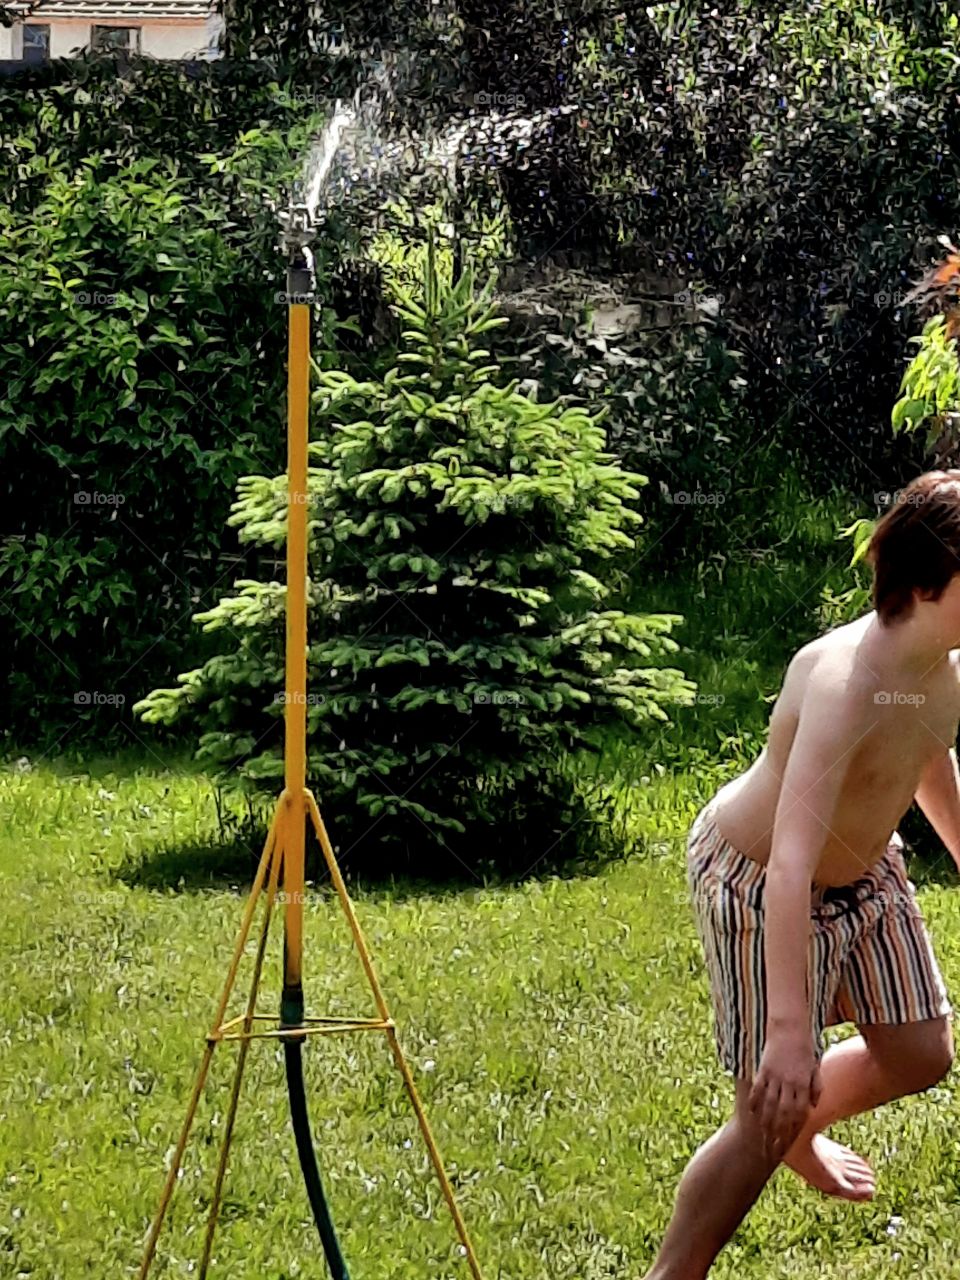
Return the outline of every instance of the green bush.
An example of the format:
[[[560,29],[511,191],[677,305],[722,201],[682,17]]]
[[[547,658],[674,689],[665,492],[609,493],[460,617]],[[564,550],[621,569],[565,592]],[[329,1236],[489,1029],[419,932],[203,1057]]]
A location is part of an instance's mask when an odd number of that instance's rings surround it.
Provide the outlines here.
[[[440,277],[430,252],[422,297],[403,293],[395,311],[406,325],[395,365],[382,377],[359,380],[338,369],[319,373],[310,479],[312,552],[309,733],[309,778],[343,838],[363,842],[362,861],[410,865],[419,847],[435,867],[491,858],[517,866],[597,846],[601,824],[562,762],[613,719],[638,727],[691,700],[692,688],[679,671],[661,664],[677,647],[669,634],[679,617],[628,612],[614,606],[640,519],[633,507],[645,477],[625,471],[604,450],[604,431],[583,407],[534,400],[498,378],[483,337],[502,322],[489,302],[492,283],[475,295],[472,271],[453,284]],[[157,689],[135,709],[149,722],[199,726],[201,758],[256,785],[276,786],[282,772],[280,732],[284,589],[278,582],[248,581],[197,620],[221,638],[222,651],[168,689]],[[286,534],[284,478],[245,477],[232,519],[243,541],[279,548]]]
[[[926,451],[936,465],[955,466],[960,448],[960,360],[957,349],[957,320],[955,305],[951,315],[936,314],[927,321],[921,334],[910,340],[918,348],[903,375],[899,397],[892,411],[891,422],[894,433],[923,433]]]
[[[147,657],[168,661],[179,642],[178,624],[195,606],[205,563],[216,559],[230,494],[240,473],[278,460],[280,435],[279,350],[264,370],[262,354],[282,344],[283,307],[274,306],[274,333],[261,327],[265,306],[261,297],[250,312],[254,286],[243,251],[224,231],[225,216],[191,202],[185,182],[152,158],[124,163],[110,174],[94,154],[69,174],[37,160],[36,177],[45,181],[45,198],[25,217],[0,208],[0,444],[4,460],[6,517],[11,534],[0,556],[0,586],[4,591],[15,675],[7,693],[14,719],[40,694],[51,719],[77,703],[91,712],[141,689]]]
[[[931,316],[926,322],[921,333],[909,341],[918,348],[902,376],[899,395],[890,413],[893,434],[917,435],[923,439],[927,468],[955,466],[960,445],[960,361],[957,350],[956,325],[956,302],[943,300],[945,311]],[[862,515],[838,533],[838,538],[851,540],[853,549],[850,564],[853,582],[841,592],[828,588],[821,593],[820,616],[825,624],[836,625],[852,620],[871,607],[871,575],[864,562],[876,520]],[[897,491],[887,491],[874,494],[877,505],[884,506],[900,499]]]
[[[732,446],[748,452],[753,425],[747,413],[742,354],[728,346],[723,333],[689,316],[659,328],[655,338],[643,331],[608,336],[596,333],[591,313],[562,315],[555,328],[535,330],[531,335],[514,333],[497,344],[498,357],[541,385],[544,394],[562,395],[572,385],[604,408],[609,448],[628,470],[642,470],[650,481],[642,496],[640,509],[656,533],[661,554],[676,562],[682,551],[702,555],[720,550],[728,540]],[[736,485],[745,489],[756,467],[737,468]],[[696,511],[696,519],[677,519],[686,504]]]
[[[95,727],[98,734],[122,734],[131,704],[182,656],[192,612],[215,596],[236,546],[222,534],[238,477],[254,469],[273,470],[283,457],[285,308],[276,301],[284,280],[272,201],[282,197],[317,115],[284,97],[268,69],[187,75],[177,66],[141,64],[123,80],[110,60],[45,66],[0,87],[0,175],[6,187],[0,214],[0,450],[4,515],[0,545],[0,634],[14,674],[5,684],[0,714],[21,740]]]

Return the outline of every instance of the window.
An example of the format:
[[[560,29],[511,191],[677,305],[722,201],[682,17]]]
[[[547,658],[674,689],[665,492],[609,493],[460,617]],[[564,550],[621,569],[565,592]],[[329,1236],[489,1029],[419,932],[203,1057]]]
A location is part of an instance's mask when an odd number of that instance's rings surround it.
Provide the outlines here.
[[[141,29],[137,27],[126,27],[94,25],[92,29],[92,35],[91,46],[93,50],[101,52],[140,53]]]
[[[50,29],[48,25],[24,24],[23,29],[23,51],[22,56],[24,61],[31,64],[43,63],[49,60],[50,54]]]

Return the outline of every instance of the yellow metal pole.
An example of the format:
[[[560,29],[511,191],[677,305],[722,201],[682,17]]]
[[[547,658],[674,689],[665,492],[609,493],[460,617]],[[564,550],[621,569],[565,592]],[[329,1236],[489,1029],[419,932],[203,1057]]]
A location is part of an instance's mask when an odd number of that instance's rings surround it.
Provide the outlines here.
[[[307,632],[306,607],[307,566],[308,442],[310,358],[310,306],[290,291],[288,357],[288,526],[287,551],[285,752],[285,814],[283,826],[285,925],[284,988],[295,989],[302,985],[306,754]]]
[[[310,333],[313,274],[306,245],[310,238],[309,215],[298,205],[291,229],[287,284],[288,314],[288,466],[284,788],[274,815],[243,919],[221,998],[196,1079],[187,1114],[149,1236],[139,1277],[146,1280],[217,1042],[239,1038],[241,1044],[207,1226],[200,1275],[207,1275],[248,1049],[252,1038],[275,1036],[299,1042],[309,1034],[374,1029],[386,1031],[395,1062],[400,1071],[474,1279],[483,1280],[479,1264],[390,1015],[370,955],[315,800],[306,787],[308,516],[308,448],[310,369]],[[305,1019],[302,981],[305,830],[308,813],[319,840],[379,1012],[380,1019]],[[254,1011],[282,858],[285,914],[284,947],[284,978],[278,1031],[254,1032],[254,1023],[266,1019]],[[223,1022],[255,911],[269,869],[270,877],[264,921],[245,1015]],[[348,1277],[319,1182],[319,1176],[314,1164],[313,1181],[306,1179],[329,1265],[331,1239],[343,1277]],[[295,1045],[303,1125],[308,1131],[298,1045]],[[314,1199],[315,1191],[327,1216],[326,1233]],[[299,1149],[301,1137],[294,1114]]]

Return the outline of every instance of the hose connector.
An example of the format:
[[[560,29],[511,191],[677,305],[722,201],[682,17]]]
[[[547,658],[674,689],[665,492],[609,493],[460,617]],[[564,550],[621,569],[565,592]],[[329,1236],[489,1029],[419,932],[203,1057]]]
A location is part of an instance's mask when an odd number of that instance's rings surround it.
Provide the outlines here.
[[[281,1029],[295,1028],[303,1025],[305,1006],[303,988],[301,984],[291,985],[284,984],[282,990],[280,1016],[280,1023]]]

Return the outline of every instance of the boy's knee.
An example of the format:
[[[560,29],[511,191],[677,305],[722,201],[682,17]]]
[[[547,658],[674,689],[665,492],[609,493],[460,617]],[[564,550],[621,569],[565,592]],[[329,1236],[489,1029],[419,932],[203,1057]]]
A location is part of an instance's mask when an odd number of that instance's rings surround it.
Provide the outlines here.
[[[925,1024],[909,1024],[899,1027],[876,1027],[863,1029],[871,1051],[884,1068],[898,1081],[904,1093],[920,1093],[935,1086],[942,1081],[951,1069],[955,1059],[955,1051],[951,1023],[944,1017]]]
[[[917,1065],[920,1079],[919,1090],[932,1088],[941,1082],[949,1073],[955,1060],[955,1050],[949,1025],[947,1025],[942,1036],[932,1043],[921,1057]]]

